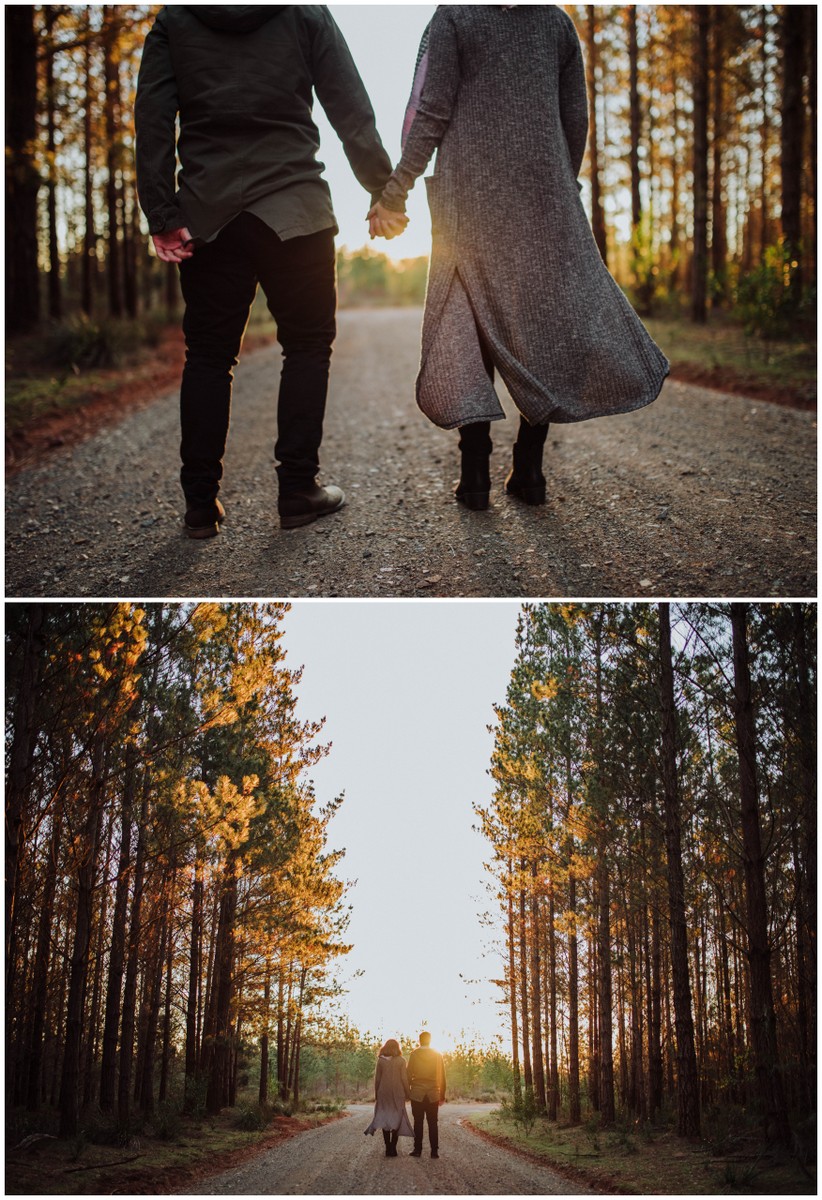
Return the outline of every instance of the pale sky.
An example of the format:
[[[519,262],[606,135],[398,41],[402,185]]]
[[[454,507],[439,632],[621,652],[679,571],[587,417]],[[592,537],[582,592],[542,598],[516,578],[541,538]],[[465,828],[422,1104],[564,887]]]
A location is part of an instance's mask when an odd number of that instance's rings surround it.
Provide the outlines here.
[[[305,668],[298,692],[301,718],[327,717],[323,740],[334,742],[330,755],[311,772],[320,803],[345,790],[346,800],[331,826],[329,846],[347,849],[340,873],[358,882],[348,898],[354,909],[349,934],[354,950],[341,963],[340,976],[351,982],[345,1006],[354,1025],[379,1037],[412,1037],[424,1021],[436,1044],[446,1049],[464,1030],[486,1043],[503,1030],[499,990],[487,980],[499,976],[499,959],[486,953],[490,935],[478,922],[478,913],[490,909],[483,864],[489,850],[480,834],[473,832],[473,803],[487,804],[493,790],[488,769],[494,740],[485,727],[494,723],[493,703],[503,703],[515,652],[514,635],[520,604],[516,601],[296,601],[286,617],[284,641],[288,666]]]
[[[430,4],[383,4],[331,4],[330,9],[347,42],[372,102],[379,132],[393,165],[399,161],[402,121],[409,96],[420,39],[437,6]],[[327,120],[320,104],[315,103],[314,116],[321,135],[320,161],[324,161],[340,231],[336,244],[356,249],[366,244],[395,258],[413,257],[428,254],[430,249],[430,224],[424,186],[421,179],[410,194],[408,206],[409,226],[403,235],[389,242],[381,239],[369,240],[365,218],[371,199],[353,176],[339,140]]]

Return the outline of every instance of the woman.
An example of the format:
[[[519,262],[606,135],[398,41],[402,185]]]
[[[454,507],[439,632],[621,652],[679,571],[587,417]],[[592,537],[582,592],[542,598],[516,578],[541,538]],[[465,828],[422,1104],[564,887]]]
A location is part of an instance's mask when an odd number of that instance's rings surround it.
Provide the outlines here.
[[[389,1039],[380,1051],[375,1072],[375,1108],[373,1118],[365,1133],[372,1135],[380,1128],[383,1133],[386,1157],[397,1157],[397,1137],[413,1137],[413,1131],[406,1112],[405,1103],[410,1095],[406,1061],[402,1056],[399,1044],[395,1039]]]
[[[398,234],[407,194],[438,148],[435,175],[427,180],[433,238],[416,400],[429,418],[443,428],[459,428],[462,468],[456,498],[474,510],[487,507],[489,490],[490,422],[505,418],[491,381],[496,368],[522,415],[506,490],[528,504],[545,503],[542,455],[549,422],[569,422],[638,409],[656,399],[669,367],[601,260],[580,197],[577,181],[587,138],[587,100],[581,47],[571,19],[556,5],[439,6],[423,38],[406,119],[402,158],[372,213],[372,234]]]

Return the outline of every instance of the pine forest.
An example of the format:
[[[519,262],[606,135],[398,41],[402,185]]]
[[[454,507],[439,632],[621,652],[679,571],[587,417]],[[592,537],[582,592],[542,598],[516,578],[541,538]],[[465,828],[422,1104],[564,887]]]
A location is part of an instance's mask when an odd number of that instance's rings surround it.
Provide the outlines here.
[[[514,1071],[514,1105],[575,1124],[594,1113],[605,1128],[624,1118],[636,1129],[668,1113],[682,1138],[708,1137],[730,1112],[745,1113],[768,1142],[813,1141],[815,1096],[816,872],[815,610],[813,605],[525,605],[518,624],[516,661],[505,701],[496,707],[493,802],[477,811],[488,846],[504,965],[502,988]]]

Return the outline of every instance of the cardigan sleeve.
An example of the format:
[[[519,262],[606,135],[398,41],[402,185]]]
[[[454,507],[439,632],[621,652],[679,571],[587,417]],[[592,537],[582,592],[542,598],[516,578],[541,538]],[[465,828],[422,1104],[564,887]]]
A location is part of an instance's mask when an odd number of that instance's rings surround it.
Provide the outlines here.
[[[153,235],[181,228],[183,221],[175,193],[176,156],[176,119],[179,105],[176,80],[169,45],[166,8],[162,7],[146,39],[139,71],[135,103],[136,157],[137,186],[140,203]]]
[[[560,116],[575,177],[579,175],[584,156],[588,130],[588,107],[584,65],[579,38],[569,17],[568,22],[568,35],[572,43],[561,69],[559,82]]]
[[[428,37],[427,55],[424,60],[425,78],[415,115],[406,139],[401,160],[388,182],[380,201],[387,209],[403,212],[407,195],[417,178],[423,174],[449,125],[459,86],[459,58],[456,31],[451,16],[440,11],[433,18],[424,36]]]

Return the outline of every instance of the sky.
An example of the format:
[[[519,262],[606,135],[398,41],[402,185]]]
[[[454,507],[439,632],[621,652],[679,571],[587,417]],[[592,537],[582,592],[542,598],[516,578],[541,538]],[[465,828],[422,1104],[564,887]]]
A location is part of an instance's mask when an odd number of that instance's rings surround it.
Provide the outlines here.
[[[489,982],[500,973],[499,959],[489,951],[492,934],[478,922],[478,913],[493,909],[482,864],[489,848],[474,830],[473,803],[488,804],[493,790],[488,770],[494,740],[486,727],[494,722],[493,704],[503,703],[515,653],[514,636],[520,605],[515,601],[336,601],[295,601],[285,620],[284,644],[289,667],[305,667],[297,692],[301,719],[327,718],[322,740],[334,743],[330,755],[310,771],[321,804],[344,791],[346,800],[330,825],[329,847],[347,849],[339,874],[357,882],[348,897],[353,909],[348,938],[355,948],[340,964],[340,977],[350,989],[343,1006],[354,1026],[379,1038],[412,1038],[423,1025],[431,1030],[434,1044],[445,1050],[465,1035],[486,1045],[504,1031],[499,989]]]
[[[393,165],[399,161],[402,121],[409,96],[420,39],[437,6],[429,4],[383,4],[331,4],[330,9],[347,42],[372,102],[380,135]],[[377,239],[370,243],[365,218],[371,199],[353,176],[339,140],[317,101],[313,114],[321,135],[320,159],[324,162],[340,231],[337,244],[353,250],[368,244],[396,259],[428,255],[430,248],[430,224],[424,186],[420,180],[411,193],[408,204],[409,226],[401,237],[388,241]]]

